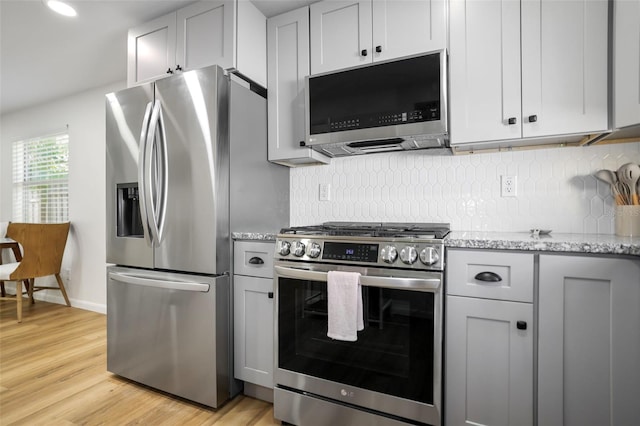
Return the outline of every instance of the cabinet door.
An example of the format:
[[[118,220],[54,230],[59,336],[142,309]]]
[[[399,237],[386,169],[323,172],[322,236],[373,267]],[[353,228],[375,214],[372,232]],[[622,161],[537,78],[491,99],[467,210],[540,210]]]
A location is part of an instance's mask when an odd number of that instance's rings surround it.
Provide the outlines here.
[[[523,137],[530,137],[604,131],[608,129],[608,4],[606,0],[539,0],[522,2],[522,95]]]
[[[353,1],[335,1],[331,0],[310,4],[310,35],[311,57],[311,73],[316,74],[372,62],[372,31],[371,0]]]
[[[626,259],[541,255],[539,281],[538,408],[538,424],[543,425],[626,425],[637,424],[640,414],[638,391],[640,387],[640,261]]]
[[[305,78],[309,73],[309,11],[307,6],[269,19],[267,25],[268,67],[268,160],[289,166],[319,163],[329,163],[330,159],[306,147],[301,147],[300,142],[305,140]]]
[[[520,23],[520,2],[508,0],[490,0],[486,1],[464,0],[450,0],[450,94],[451,122],[450,143],[454,144],[476,141],[490,141],[521,138]]]
[[[640,123],[640,0],[616,0],[614,4],[615,15],[613,29],[614,35],[614,127],[618,128]]]
[[[129,30],[128,35],[128,58],[127,81],[128,87],[158,79],[170,75],[166,71],[175,69],[176,29],[176,13],[171,13]]]
[[[533,305],[529,303],[498,301],[455,296],[447,296],[446,347],[445,402],[446,424],[454,426],[463,425],[511,425],[524,426],[533,424]],[[520,320],[526,323],[526,329],[519,329],[517,325]]]
[[[234,64],[233,55],[234,21],[234,2],[230,0],[199,2],[183,8],[177,11],[177,28],[176,63],[181,66],[183,70],[195,69],[210,65],[216,64],[226,69],[231,68]]]
[[[273,313],[273,280],[262,278],[234,275],[234,348],[235,378],[273,389],[273,330],[274,326]]]
[[[446,48],[446,26],[447,22],[446,9],[446,2],[442,0],[377,0],[372,2],[373,34],[373,61],[391,59]]]

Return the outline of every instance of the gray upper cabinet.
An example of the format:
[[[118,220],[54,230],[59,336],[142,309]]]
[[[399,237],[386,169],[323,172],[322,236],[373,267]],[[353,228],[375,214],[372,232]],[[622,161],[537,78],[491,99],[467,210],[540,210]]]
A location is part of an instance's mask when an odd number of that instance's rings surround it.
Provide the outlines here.
[[[311,73],[316,74],[440,49],[446,47],[447,20],[445,0],[357,0],[337,1],[331,0],[314,3],[310,6],[311,46]]]
[[[539,292],[538,397],[538,424],[543,425],[596,425],[600,426],[637,424],[640,417],[640,261],[634,259],[549,255],[540,255]]]
[[[585,135],[602,133],[608,131],[608,2],[604,0],[541,0],[527,1],[493,0],[478,2],[467,0],[450,0],[450,89],[451,145],[457,150],[463,144],[490,142],[499,147],[525,145],[537,140],[544,144],[554,140],[548,137],[563,135],[572,140],[578,141]]]
[[[127,85],[130,87],[165,77],[175,70],[176,27],[175,12],[156,19],[129,30],[128,35],[128,56]]]
[[[127,82],[129,87],[161,78],[174,73],[216,64],[228,70],[239,72],[262,86],[266,86],[266,18],[249,1],[225,0],[197,2],[164,16],[129,30],[128,37],[128,63]]]
[[[640,0],[615,0],[614,5],[614,23],[613,28],[614,42],[614,128],[620,128],[640,124]]]
[[[301,145],[305,140],[305,78],[309,73],[309,11],[307,6],[269,19],[267,23],[268,71],[268,159],[273,162],[291,167],[303,165],[326,164],[330,162],[330,158]]]

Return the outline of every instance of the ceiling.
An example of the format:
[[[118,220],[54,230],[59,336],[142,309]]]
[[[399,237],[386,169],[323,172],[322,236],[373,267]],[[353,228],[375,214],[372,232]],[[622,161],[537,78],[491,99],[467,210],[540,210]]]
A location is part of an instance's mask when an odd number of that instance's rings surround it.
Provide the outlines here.
[[[12,112],[103,85],[126,80],[127,38],[128,29],[192,3],[194,0],[67,0],[78,12],[78,17],[70,18],[58,15],[51,11],[39,0],[0,0],[0,116]],[[268,18],[311,3],[317,0],[238,0],[253,2]]]

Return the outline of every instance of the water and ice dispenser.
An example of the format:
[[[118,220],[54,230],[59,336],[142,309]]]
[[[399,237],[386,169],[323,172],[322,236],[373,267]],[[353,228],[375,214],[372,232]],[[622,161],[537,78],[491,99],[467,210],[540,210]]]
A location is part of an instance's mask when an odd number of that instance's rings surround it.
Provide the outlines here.
[[[127,183],[117,184],[117,237],[132,237],[143,238],[144,234],[140,210],[138,183]]]

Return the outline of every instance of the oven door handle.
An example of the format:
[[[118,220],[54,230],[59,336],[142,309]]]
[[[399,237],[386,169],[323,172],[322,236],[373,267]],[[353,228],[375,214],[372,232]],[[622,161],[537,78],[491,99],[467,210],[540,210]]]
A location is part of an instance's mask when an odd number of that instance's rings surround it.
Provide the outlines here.
[[[442,280],[438,278],[414,278],[386,277],[362,275],[359,283],[363,286],[417,291],[434,292],[440,288]],[[275,272],[281,277],[296,279],[319,281],[327,281],[327,273],[278,266],[274,266]]]

